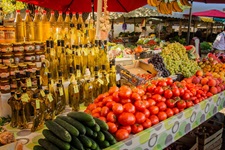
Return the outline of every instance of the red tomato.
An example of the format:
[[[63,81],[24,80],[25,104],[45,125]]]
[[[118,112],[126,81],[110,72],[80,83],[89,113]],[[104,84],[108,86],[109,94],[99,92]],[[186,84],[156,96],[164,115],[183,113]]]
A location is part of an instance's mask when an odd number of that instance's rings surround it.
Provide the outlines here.
[[[97,107],[102,107],[103,106],[103,102],[101,101],[97,103],[96,102]]]
[[[150,111],[147,109],[146,109],[142,112],[145,114],[145,115],[147,119],[150,115]]]
[[[166,81],[167,85],[172,85],[173,83],[173,79],[171,78],[166,78]]]
[[[165,111],[165,113],[166,113],[168,118],[174,115],[174,113],[172,109],[171,108],[167,108]]]
[[[145,122],[146,118],[145,114],[141,112],[137,112],[135,113],[136,123],[143,124],[141,123]]]
[[[147,91],[150,93],[152,93],[156,87],[154,84],[152,84],[147,87]]]
[[[150,119],[149,120],[148,117],[142,125],[144,129],[151,127],[152,124]]]
[[[155,115],[158,114],[159,110],[158,106],[150,106],[149,110],[151,115]]]
[[[159,112],[158,115],[159,120],[162,121],[166,119],[167,119],[167,114],[164,112]]]
[[[101,112],[101,116],[105,117],[109,112],[109,108],[105,106],[103,108],[102,106]]]
[[[156,101],[152,99],[148,99],[149,105],[149,107],[156,105]]]
[[[149,108],[150,104],[149,103],[147,100],[143,100],[144,105],[145,103],[146,108]]]
[[[99,107],[95,108],[93,111],[92,109],[92,114],[96,113],[100,113],[101,111],[101,107]]]
[[[120,101],[119,92],[114,92],[112,95],[112,97],[113,101],[118,102]]]
[[[117,102],[111,101],[109,102],[107,102],[106,105],[109,109],[112,109],[112,106]]]
[[[140,100],[141,100],[141,96],[137,93],[132,93],[131,98],[131,100],[135,101]]]
[[[131,131],[131,126],[120,126],[119,129],[123,129],[127,130],[130,135]]]
[[[117,117],[116,116],[113,112],[109,112],[107,115],[106,120],[109,122],[113,122],[113,123],[117,121]]]
[[[180,92],[178,88],[173,88],[172,91],[174,97],[180,96]]]
[[[171,99],[167,100],[166,99],[166,103],[167,107],[172,108],[175,106],[176,102],[175,100]]]
[[[102,120],[102,121],[106,122],[106,118],[104,117],[99,117],[98,119]]]
[[[108,102],[113,101],[112,98],[112,96],[108,96],[104,98],[103,101],[103,105],[104,105]]]
[[[164,80],[162,80],[158,82],[158,86],[164,87],[167,86],[167,82]]]
[[[174,115],[179,113],[179,109],[177,108],[172,108],[172,109],[174,113]]]
[[[83,111],[88,114],[92,114],[90,110],[86,109],[86,110]]]
[[[144,111],[144,110],[146,107],[144,102],[140,100],[136,101],[135,101],[134,105],[136,109],[136,110],[140,111]]]
[[[186,101],[186,105],[188,105],[186,107],[188,108],[193,106],[195,104],[191,101]]]
[[[151,98],[157,102],[161,101],[162,100],[162,96],[158,94],[154,94]]]
[[[119,115],[118,120],[118,122],[124,126],[131,125],[133,125],[135,123],[136,119],[133,113],[123,112],[123,113]]]
[[[148,93],[144,94],[147,96],[147,99],[151,97],[152,95],[152,93]]]
[[[184,93],[184,89],[182,88],[178,88],[180,93],[180,95],[181,97]]]
[[[143,100],[147,100],[148,96],[147,98],[147,95],[144,95],[140,98]]]
[[[109,93],[108,91],[109,95],[111,95],[115,92],[119,91],[119,88],[115,86],[111,87],[110,86]]]
[[[124,111],[124,112],[135,113],[135,106],[131,103],[127,103],[123,105]]]
[[[97,107],[96,104],[92,103],[93,104],[89,104],[87,108],[87,109],[91,111],[95,109]]]
[[[190,94],[186,92],[185,92],[183,96],[182,95],[182,99],[187,100],[191,99],[190,98]]]
[[[100,113],[93,113],[92,116],[98,118],[100,117]]]
[[[143,126],[140,124],[135,124],[131,126],[131,132],[134,134],[138,133],[142,131],[143,131]]]
[[[118,129],[115,135],[115,136],[118,142],[119,141],[120,141],[128,138],[129,136],[129,132],[127,130],[123,129],[119,129],[119,131]]]
[[[119,97],[123,99],[129,99],[132,93],[132,89],[131,91],[130,87],[126,86],[121,86],[119,90]]]
[[[100,101],[102,101],[105,97],[109,96],[106,94],[101,94],[96,98]]]
[[[194,100],[194,104],[198,104],[200,102],[199,99],[195,99],[197,100]]]
[[[159,102],[157,105],[159,109],[159,111],[163,111],[166,110],[167,106],[165,103],[166,102]]]
[[[122,104],[130,103],[131,101],[131,99],[121,99],[120,102]]]
[[[159,123],[159,118],[155,115],[151,115],[150,118],[149,118],[153,126],[154,125],[156,124]]]
[[[115,133],[117,131],[117,127],[115,123],[109,122],[107,122],[107,124],[109,128],[108,132],[109,131],[111,133]]]
[[[164,102],[166,102],[166,98],[164,97],[162,97],[161,101]]]
[[[152,80],[151,83],[157,86],[159,81],[157,80]]]
[[[154,91],[155,95],[156,94],[162,95],[164,91],[162,87],[161,86],[157,86]]]
[[[164,91],[164,97],[168,99],[172,97],[173,96],[173,92],[170,90],[168,89]]]
[[[117,114],[121,114],[123,111],[123,105],[119,103],[115,103],[112,108],[113,112],[113,113],[117,115]]]
[[[186,107],[186,102],[183,100],[181,100],[176,103],[178,109],[185,109]]]

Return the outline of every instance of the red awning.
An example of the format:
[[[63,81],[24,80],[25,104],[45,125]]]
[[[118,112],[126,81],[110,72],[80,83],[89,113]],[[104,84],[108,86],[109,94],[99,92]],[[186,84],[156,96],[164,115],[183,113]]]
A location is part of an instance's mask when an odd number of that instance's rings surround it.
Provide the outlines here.
[[[199,16],[212,17],[221,18],[225,18],[225,13],[221,11],[213,9],[211,10],[199,12],[196,12],[191,15],[195,16]]]
[[[72,11],[79,12],[92,12],[91,3],[92,0],[18,0],[27,3],[33,4],[39,6],[47,8],[54,10],[63,11],[69,11],[74,12]],[[128,12],[140,7],[141,7],[147,4],[147,0],[108,0],[108,11],[113,12]],[[97,10],[97,0],[94,0],[94,6],[96,12]]]

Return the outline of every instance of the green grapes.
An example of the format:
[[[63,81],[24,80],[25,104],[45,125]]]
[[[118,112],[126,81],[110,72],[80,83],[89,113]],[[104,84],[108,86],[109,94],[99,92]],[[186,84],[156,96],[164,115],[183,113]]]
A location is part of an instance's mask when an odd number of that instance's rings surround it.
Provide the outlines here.
[[[4,13],[6,14],[14,12],[16,10],[20,10],[25,8],[26,6],[26,4],[25,3],[14,0],[3,0],[0,2],[0,6],[2,7]]]

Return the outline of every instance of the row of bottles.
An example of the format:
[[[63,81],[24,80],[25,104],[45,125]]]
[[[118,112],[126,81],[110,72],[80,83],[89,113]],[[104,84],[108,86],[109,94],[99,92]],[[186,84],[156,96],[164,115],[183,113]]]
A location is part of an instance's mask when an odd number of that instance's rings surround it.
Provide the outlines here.
[[[53,10],[51,13],[51,15],[49,19],[47,18],[46,11],[43,11],[43,13],[41,17],[38,10],[35,11],[35,14],[34,19],[31,18],[29,10],[26,10],[26,14],[24,19],[22,19],[20,12],[20,10],[17,10],[16,13],[15,23],[16,31],[16,41],[18,42],[31,41],[46,41],[47,39],[51,39],[55,41],[60,40],[65,40],[67,46],[72,47],[72,45],[76,45],[77,46],[81,44],[95,43],[94,42],[95,32],[94,23],[93,19],[88,19],[84,22],[82,17],[82,13],[79,13],[78,18],[77,17],[75,12],[72,13],[72,17],[70,17],[70,13],[66,11],[66,16],[64,20],[63,15],[63,14],[60,10],[59,15],[57,19],[56,18]]]

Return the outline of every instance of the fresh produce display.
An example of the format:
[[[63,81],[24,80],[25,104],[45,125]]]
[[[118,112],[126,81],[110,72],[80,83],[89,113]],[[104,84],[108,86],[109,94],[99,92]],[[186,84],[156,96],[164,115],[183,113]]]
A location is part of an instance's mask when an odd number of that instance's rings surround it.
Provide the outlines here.
[[[161,75],[162,77],[166,77],[170,76],[170,72],[166,69],[163,59],[159,54],[152,54],[152,55],[148,61],[148,63],[149,63],[153,64],[156,69],[160,71],[161,71]]]
[[[200,57],[199,56],[196,52],[196,48],[192,45],[187,45],[189,46],[184,46],[186,49],[187,55],[188,53],[188,58],[192,60],[196,60]]]
[[[196,61],[191,60],[189,59],[185,48],[182,44],[178,43],[172,43],[163,48],[161,56],[163,57],[163,60],[165,64],[167,69],[169,70],[172,75],[180,73],[184,75],[184,77],[190,77],[195,74],[196,71],[200,69]]]
[[[48,129],[43,129],[42,134],[46,137],[38,140],[39,145],[34,146],[34,150],[39,150],[43,149],[50,150],[76,150],[74,149],[82,150],[93,149],[98,150],[108,147],[113,144],[117,142],[116,140],[108,130],[109,128],[107,124],[103,121],[97,118],[95,118],[88,114],[83,112],[71,112],[64,116],[60,116],[56,117],[56,119],[52,121],[46,121],[46,125]]]
[[[208,42],[205,41],[200,43],[200,48],[201,52],[206,53],[210,53],[208,52],[212,51],[212,44]]]
[[[152,78],[153,76],[153,75],[149,73],[144,73],[146,74],[137,74],[137,76],[145,79],[146,80],[148,80]]]

